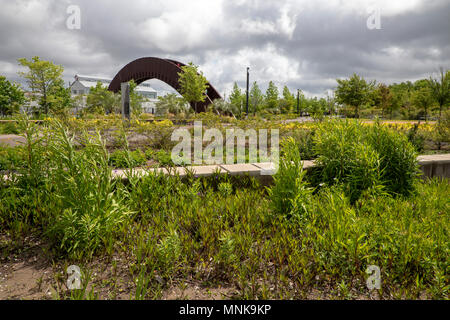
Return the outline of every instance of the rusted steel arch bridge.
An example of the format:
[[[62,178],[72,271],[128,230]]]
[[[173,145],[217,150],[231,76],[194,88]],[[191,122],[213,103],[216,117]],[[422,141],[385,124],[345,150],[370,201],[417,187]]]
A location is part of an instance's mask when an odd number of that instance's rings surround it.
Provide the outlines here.
[[[150,79],[157,79],[164,82],[180,93],[179,77],[178,73],[182,71],[181,67],[186,65],[182,63],[174,60],[154,57],[145,57],[134,60],[123,67],[115,76],[109,86],[108,90],[115,92],[120,91],[121,83],[133,80],[138,84]],[[222,98],[215,88],[208,82],[208,87],[205,101],[197,103],[197,112],[205,111],[207,106],[212,103],[213,100]]]

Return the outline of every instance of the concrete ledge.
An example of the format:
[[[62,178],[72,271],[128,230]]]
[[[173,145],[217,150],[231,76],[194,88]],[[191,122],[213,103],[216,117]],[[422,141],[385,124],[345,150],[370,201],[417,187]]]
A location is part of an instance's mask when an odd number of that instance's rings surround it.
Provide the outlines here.
[[[224,169],[228,174],[233,175],[243,175],[247,174],[253,176],[259,176],[261,171],[261,169],[256,166],[252,164],[247,164],[243,163],[245,164],[239,164],[223,165],[219,166]]]
[[[132,169],[132,174],[139,177],[144,175],[148,172],[153,172],[158,171],[164,174],[168,174],[186,176],[187,170],[192,171],[195,178],[212,176],[216,172],[223,174],[229,174],[234,176],[245,175],[249,175],[259,179],[263,185],[267,185],[273,180],[272,176],[274,173],[274,164],[269,162],[264,163],[217,165],[195,166],[167,168],[151,168],[147,169],[139,168]],[[418,156],[418,163],[422,171],[424,178],[439,177],[450,178],[450,154],[440,154],[438,155],[424,155]],[[113,178],[127,179],[127,174],[131,170],[114,169],[112,172]],[[303,162],[303,169],[308,169],[314,167],[314,161],[307,160]],[[8,180],[9,178],[6,174],[3,179]]]
[[[450,178],[450,154],[440,154],[438,155],[430,155],[418,156],[418,162],[421,169],[423,178],[438,177]]]
[[[222,174],[227,172],[226,171],[218,165],[209,165],[205,166],[189,166],[185,168],[179,168],[180,177],[186,175],[186,171],[192,171],[194,175],[194,177],[204,177],[213,175],[216,171],[217,172]]]

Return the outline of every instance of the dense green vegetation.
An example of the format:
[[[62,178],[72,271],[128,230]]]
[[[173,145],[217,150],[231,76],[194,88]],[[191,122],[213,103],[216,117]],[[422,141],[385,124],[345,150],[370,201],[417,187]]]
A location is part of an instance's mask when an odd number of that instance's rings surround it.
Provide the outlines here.
[[[30,234],[37,235],[50,244],[49,254],[56,263],[83,265],[123,253],[127,256],[122,267],[131,279],[129,295],[133,298],[160,298],[165,290],[190,278],[200,282],[205,289],[229,285],[236,289],[235,298],[349,298],[368,297],[369,293],[365,283],[367,265],[378,265],[381,269],[382,289],[377,292],[382,298],[448,298],[449,200],[450,185],[447,180],[422,181],[416,177],[415,151],[408,139],[381,125],[365,126],[353,121],[324,122],[316,130],[311,140],[320,165],[313,173],[302,170],[300,143],[292,137],[283,140],[280,168],[271,187],[263,189],[254,179],[231,177],[217,174],[209,178],[195,179],[189,174],[184,178],[153,173],[140,177],[129,170],[127,182],[113,179],[110,163],[119,159],[127,164],[144,155],[126,150],[110,155],[101,136],[91,131],[75,131],[56,120],[42,126],[23,120],[18,124],[27,142],[21,149],[22,160],[8,180],[2,179],[0,187],[0,231],[9,237],[15,246]],[[95,298],[95,286],[89,294],[58,287],[58,298]],[[4,245],[2,256],[11,249]],[[118,289],[111,285],[108,290],[113,293]],[[149,149],[148,154],[154,156],[154,150]]]

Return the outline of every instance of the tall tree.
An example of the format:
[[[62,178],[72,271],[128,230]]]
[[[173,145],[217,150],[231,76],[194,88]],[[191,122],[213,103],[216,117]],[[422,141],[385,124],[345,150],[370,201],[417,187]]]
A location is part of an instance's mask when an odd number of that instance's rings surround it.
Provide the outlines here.
[[[50,88],[49,95],[48,93],[47,99],[48,107],[52,114],[57,115],[67,115],[70,107],[73,105],[70,90],[69,88],[66,88],[61,85],[57,85]]]
[[[253,83],[249,93],[249,103],[251,108],[249,111],[253,110],[254,114],[258,111],[260,111],[264,102],[264,97],[256,81]]]
[[[422,87],[421,89],[415,90],[412,96],[412,101],[415,106],[419,109],[424,116],[426,122],[428,119],[428,114],[434,103],[434,99],[432,94],[432,90],[428,87]]]
[[[354,109],[354,116],[358,119],[360,109],[365,105],[370,102],[371,96],[375,83],[376,82],[366,82],[364,78],[360,77],[356,74],[353,74],[348,80],[344,79],[337,79],[338,86],[335,92],[336,100],[340,103],[344,104]]]
[[[91,113],[108,113],[106,114],[117,112],[119,109],[120,100],[120,96],[110,91],[105,87],[103,86],[101,82],[97,82],[96,86],[91,88],[87,97],[86,101],[87,107],[87,111]]]
[[[412,96],[412,92],[414,91],[413,84],[409,81],[403,82],[398,84],[396,83],[390,85],[389,87],[392,94],[392,102],[394,110],[399,108],[402,113],[404,118],[408,119],[412,119],[414,110],[413,111]]]
[[[283,97],[279,102],[280,112],[284,113],[288,113],[293,111],[294,108],[296,103],[296,99],[287,86],[284,86],[283,91],[282,93]]]
[[[19,72],[19,75],[23,76],[27,81],[33,93],[40,95],[39,103],[45,114],[48,114],[52,106],[57,106],[59,110],[64,107],[68,107],[70,104],[70,95],[67,101],[67,93],[60,88],[64,88],[64,82],[62,78],[63,67],[52,63],[51,61],[40,60],[40,58],[36,56],[29,60],[22,58],[18,59],[19,65],[29,68],[27,72]],[[61,103],[66,103],[65,105],[61,105]],[[58,106],[55,102],[60,104]]]
[[[233,86],[233,89],[229,97],[231,105],[232,105],[235,111],[239,110],[237,114],[241,114],[243,110],[243,108],[245,104],[245,100],[246,96],[244,95],[239,87],[236,82],[235,82]]]
[[[147,101],[148,101],[148,99],[144,97],[136,91],[137,84],[136,84],[134,80],[129,81],[130,87],[130,108],[133,115],[138,116],[142,113],[142,104]]]
[[[315,120],[322,120],[324,114],[327,110],[327,106],[328,107],[326,99],[324,98],[317,99],[317,97],[315,97],[311,99],[308,99],[308,112],[312,117]]]
[[[15,83],[12,83],[5,78],[4,76],[0,76],[0,115],[4,116],[7,115],[11,115],[14,113],[19,111],[20,105],[24,103],[25,99],[24,94],[19,85]]]
[[[450,70],[447,70],[444,74],[444,70],[441,66],[440,71],[440,77],[437,79],[430,77],[429,82],[433,97],[439,106],[439,112],[437,129],[439,134],[438,136],[443,136],[442,132],[446,133],[444,132],[448,129],[446,125],[442,126],[442,113],[443,109],[447,107],[450,102]],[[441,139],[438,139],[438,149],[441,150]]]
[[[380,84],[379,84],[377,89],[379,97],[379,104],[382,110],[382,115],[386,114],[385,113],[390,115],[390,118],[392,118],[393,110],[393,102],[392,104],[393,97],[391,92],[390,91],[389,87],[382,83]]]
[[[266,104],[266,108],[271,109],[276,109],[278,106],[278,98],[279,92],[277,87],[272,80],[271,82],[270,80],[268,87],[266,91],[265,98]]]
[[[191,62],[188,65],[181,67],[182,71],[178,73],[179,77],[180,91],[184,98],[191,103],[194,103],[194,109],[197,113],[197,102],[204,102],[206,98],[206,90],[209,88],[207,79],[203,75],[203,73],[198,71],[198,67]]]
[[[327,92],[326,97],[327,111],[330,115],[335,114],[337,113],[335,99],[333,93],[329,94],[331,93]]]
[[[429,85],[434,99],[439,106],[439,113],[438,122],[440,122],[443,108],[450,103],[450,70],[447,70],[444,74],[444,70],[441,66],[440,71],[440,75],[437,79],[430,77],[429,81]]]

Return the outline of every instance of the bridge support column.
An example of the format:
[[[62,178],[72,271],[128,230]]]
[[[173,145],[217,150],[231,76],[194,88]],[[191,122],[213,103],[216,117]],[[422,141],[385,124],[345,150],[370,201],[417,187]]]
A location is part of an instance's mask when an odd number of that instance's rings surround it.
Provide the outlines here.
[[[130,87],[128,82],[125,82],[121,83],[121,102],[122,118],[130,120],[130,94],[129,96],[130,91]]]

